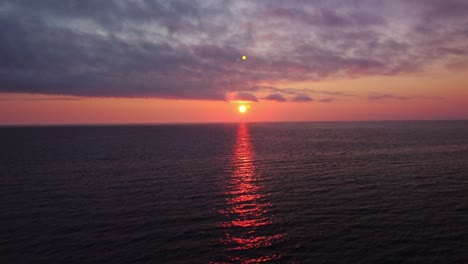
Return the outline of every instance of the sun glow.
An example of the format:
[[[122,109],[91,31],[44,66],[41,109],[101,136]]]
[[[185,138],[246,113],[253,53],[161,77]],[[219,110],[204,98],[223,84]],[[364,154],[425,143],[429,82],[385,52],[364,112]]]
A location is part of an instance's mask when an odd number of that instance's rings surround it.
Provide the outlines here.
[[[246,113],[248,108],[246,105],[241,105],[238,107],[238,111],[241,113]]]

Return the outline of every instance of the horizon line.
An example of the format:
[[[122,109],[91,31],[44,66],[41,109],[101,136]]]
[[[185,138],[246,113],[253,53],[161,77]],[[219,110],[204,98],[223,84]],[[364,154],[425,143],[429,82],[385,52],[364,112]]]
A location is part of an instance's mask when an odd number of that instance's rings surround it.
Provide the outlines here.
[[[452,122],[456,121],[461,122],[468,121],[468,119],[392,119],[380,120],[377,119],[373,120],[320,120],[322,121],[314,120],[308,120],[286,121],[227,121],[223,122],[219,121],[195,122],[153,122],[133,123],[129,122],[119,123],[31,123],[17,124],[13,123],[7,124],[0,124],[0,128],[5,127],[57,127],[64,126],[62,127],[83,126],[153,126],[176,125],[198,125],[221,124],[237,124],[241,123],[262,124],[293,123],[354,123],[359,122],[363,123],[370,122],[368,123],[377,122]]]

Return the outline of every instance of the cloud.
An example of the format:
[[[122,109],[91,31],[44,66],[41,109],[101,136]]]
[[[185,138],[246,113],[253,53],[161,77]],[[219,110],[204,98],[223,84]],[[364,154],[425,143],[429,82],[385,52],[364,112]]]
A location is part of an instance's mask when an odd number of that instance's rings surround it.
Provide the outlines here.
[[[172,99],[209,100],[225,100],[228,94],[249,95],[250,100],[257,100],[257,92],[281,95],[263,98],[280,101],[282,95],[314,97],[316,93],[331,96],[358,96],[345,92],[307,89],[274,88],[282,83],[293,82],[297,83],[368,76],[395,75],[420,71],[427,65],[439,63],[452,70],[455,65],[468,65],[468,22],[466,1],[459,0],[397,1],[378,2],[366,0],[350,1],[235,1],[207,3],[201,0],[173,1],[126,1],[110,0],[104,1],[82,0],[0,1],[0,92],[109,97],[152,97]],[[391,99],[380,95],[370,100]],[[242,55],[248,55],[246,61],[240,59]],[[270,88],[260,86],[269,83]]]
[[[294,97],[290,100],[292,101],[295,102],[310,102],[314,100],[310,97],[305,95],[298,95]]]
[[[319,102],[328,103],[333,102],[337,99],[333,98],[326,98],[318,100]]]
[[[286,99],[282,96],[284,95],[278,94],[271,94],[267,96],[262,99],[267,100],[268,100],[280,102],[286,102]]]
[[[443,100],[446,98],[439,96],[434,96],[420,95],[402,96],[393,94],[383,93],[372,93],[367,96],[363,98],[365,98],[372,101],[395,100],[406,100],[415,99],[434,100]]]
[[[74,101],[81,100],[84,98],[76,97],[47,97],[43,98],[33,97],[0,97],[0,101]]]
[[[364,25],[370,26],[375,25],[382,25],[386,23],[382,18],[373,14],[356,11],[350,12],[343,12],[339,13],[334,10],[326,9],[317,9],[309,11],[299,8],[283,8],[285,7],[271,10],[269,15],[285,19],[287,22],[296,21],[316,27],[350,27]]]
[[[257,97],[253,94],[245,92],[240,92],[242,93],[238,93],[234,96],[233,100],[248,101],[254,102],[258,102],[258,101]]]
[[[407,100],[413,98],[411,97],[405,96],[401,96],[390,94],[372,94],[366,97],[370,100],[376,101],[381,100],[391,99],[400,100]]]

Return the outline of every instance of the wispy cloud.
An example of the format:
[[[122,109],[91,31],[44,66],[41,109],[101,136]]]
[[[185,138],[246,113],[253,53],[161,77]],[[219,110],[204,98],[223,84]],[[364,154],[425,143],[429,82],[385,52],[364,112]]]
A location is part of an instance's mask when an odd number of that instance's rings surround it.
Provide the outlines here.
[[[271,94],[261,99],[274,101],[281,102],[286,102],[286,98],[284,98],[284,96],[280,94]]]
[[[385,94],[377,93],[373,93],[365,97],[366,98],[373,101],[390,100],[401,100],[420,99],[439,100],[445,99],[443,97],[437,96],[426,96],[418,95],[406,96],[402,96],[393,94],[383,93]]]
[[[330,103],[336,101],[336,99],[334,98],[326,98],[318,100],[320,102],[326,103]]]
[[[0,101],[76,101],[81,100],[84,98],[76,97],[35,97],[31,96],[33,97],[0,97]]]
[[[372,94],[368,96],[367,95],[367,99],[376,101],[381,100],[391,99],[400,100],[406,100],[411,99],[411,97],[403,96],[399,96],[391,94]]]
[[[258,99],[254,94],[245,92],[242,92],[235,94],[233,98],[231,99],[235,100],[244,101],[258,102]]]
[[[293,97],[291,101],[296,102],[310,102],[314,100],[310,97],[305,95],[298,95],[294,97]]]
[[[231,1],[207,2],[202,0],[172,1],[140,1],[48,0],[36,1],[0,1],[0,92],[88,96],[141,97],[206,100],[226,100],[227,94],[247,95],[253,101],[258,100],[258,92],[262,83],[272,84],[268,93],[279,94],[286,100],[302,95],[309,96],[320,94],[333,97],[346,96],[359,96],[343,92],[274,88],[284,82],[312,82],[326,79],[384,75],[396,75],[423,70],[425,65],[441,62],[450,70],[456,65],[468,65],[468,16],[468,4],[462,0],[394,1],[378,2],[366,0],[351,1]],[[370,100],[406,99],[384,94],[371,96]],[[247,54],[247,60],[240,59]]]

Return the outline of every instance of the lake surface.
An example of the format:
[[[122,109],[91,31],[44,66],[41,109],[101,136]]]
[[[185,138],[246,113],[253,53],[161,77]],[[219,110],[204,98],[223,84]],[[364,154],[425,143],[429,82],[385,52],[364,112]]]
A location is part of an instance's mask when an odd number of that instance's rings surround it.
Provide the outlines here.
[[[227,263],[468,263],[468,122],[461,121],[435,122],[370,122],[179,125],[127,126],[11,127],[0,127],[0,263]]]

